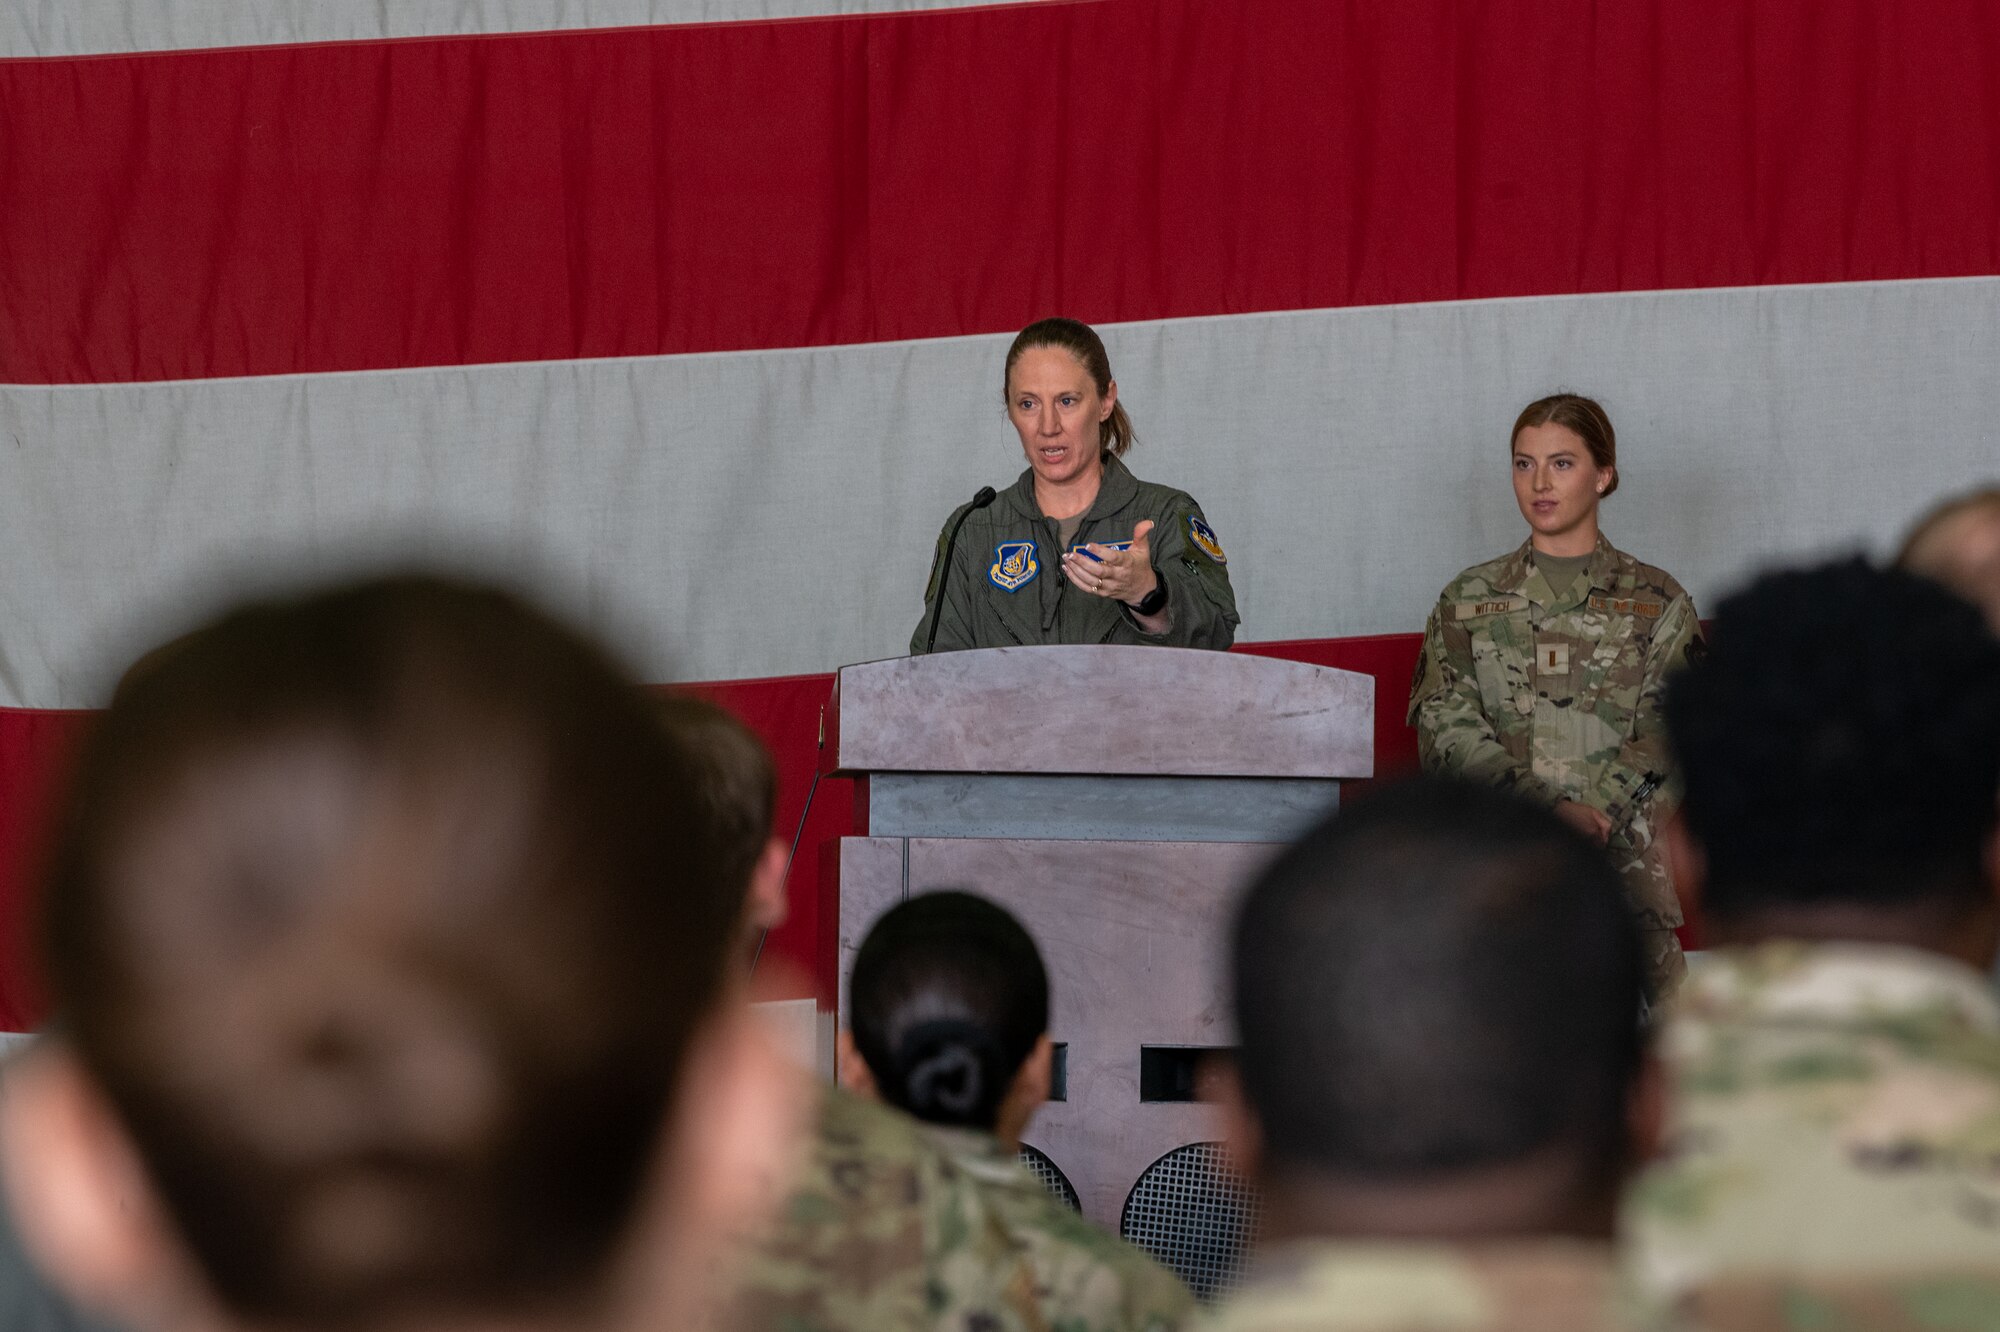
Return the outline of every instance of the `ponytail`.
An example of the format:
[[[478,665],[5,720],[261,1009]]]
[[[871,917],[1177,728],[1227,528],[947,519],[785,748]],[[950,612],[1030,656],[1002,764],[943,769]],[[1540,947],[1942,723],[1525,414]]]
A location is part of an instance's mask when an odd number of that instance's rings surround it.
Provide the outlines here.
[[[883,1100],[933,1124],[992,1130],[1017,1076],[1048,1027],[1048,980],[1038,949],[1018,920],[998,905],[962,891],[920,894],[892,908],[873,926],[857,951],[848,986],[849,1024],[855,1045]]]
[[[878,1080],[886,1099],[920,1119],[931,1123],[990,1128],[1017,1070],[1008,1066],[994,1039],[982,1026],[967,1019],[943,1019],[913,1025],[897,1042],[886,1086]]]
[[[1111,413],[1100,424],[1100,443],[1102,450],[1116,457],[1122,457],[1137,441],[1136,432],[1122,402],[1114,403]]]

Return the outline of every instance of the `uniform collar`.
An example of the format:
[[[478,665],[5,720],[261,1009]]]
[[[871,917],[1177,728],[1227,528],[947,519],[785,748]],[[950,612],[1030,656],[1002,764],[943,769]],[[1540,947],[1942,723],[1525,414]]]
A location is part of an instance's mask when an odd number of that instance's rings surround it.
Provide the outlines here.
[[[1675,1002],[1676,1015],[1691,1022],[1819,1022],[1862,1025],[1918,1023],[1933,1030],[1971,1031],[2000,1037],[2000,1003],[1986,977],[1956,961],[1924,950],[1900,946],[1852,942],[1820,943],[1779,941],[1749,947],[1713,949],[1692,972]]]
[[[1481,1324],[1499,1294],[1489,1282],[1496,1276],[1549,1293],[1563,1291],[1580,1312],[1610,1309],[1618,1279],[1615,1251],[1609,1242],[1557,1237],[1527,1237],[1459,1243],[1315,1238],[1294,1240],[1260,1248],[1252,1261],[1234,1307],[1246,1327],[1293,1327],[1319,1321],[1331,1310],[1367,1308],[1379,1313],[1385,1326]]]
[[[1593,589],[1610,587],[1610,579],[1619,555],[1600,529],[1595,547],[1574,581],[1565,588],[1553,588],[1533,558],[1532,537],[1503,563],[1496,582],[1497,589],[1522,595],[1535,604],[1551,611],[1560,612],[1573,609],[1585,601]]]
[[[925,1135],[966,1174],[987,1183],[1011,1186],[1026,1184],[1041,1187],[1021,1166],[1017,1155],[1010,1153],[993,1133],[971,1128],[923,1123],[921,1127]]]
[[[1083,517],[1083,522],[1088,523],[1118,512],[1137,496],[1139,484],[1136,478],[1117,456],[1107,454],[1104,458],[1099,490],[1095,499]],[[1005,494],[1010,504],[1020,516],[1035,521],[1046,519],[1035,498],[1033,469],[1024,470]]]

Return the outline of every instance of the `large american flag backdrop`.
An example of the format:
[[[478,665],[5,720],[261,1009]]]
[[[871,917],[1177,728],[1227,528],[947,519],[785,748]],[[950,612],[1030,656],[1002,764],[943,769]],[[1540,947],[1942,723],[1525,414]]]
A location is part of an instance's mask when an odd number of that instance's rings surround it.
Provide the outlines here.
[[[1677,573],[1705,603],[1756,565],[1806,551],[1885,544],[1936,493],[2000,471],[2000,12],[1984,0],[1129,0],[973,5],[941,0],[67,0],[0,3],[0,864],[0,1029],[39,1018],[33,977],[15,958],[41,824],[65,754],[129,657],[238,590],[411,559],[492,573],[612,636],[653,681],[707,681],[779,750],[787,832],[803,802],[829,669],[902,650],[941,519],[955,502],[1021,466],[1000,406],[1000,355],[1013,329],[1053,311],[1099,323],[1142,436],[1135,470],[1197,494],[1229,551],[1252,647],[1376,672],[1383,767],[1408,759],[1399,713],[1417,626],[1446,578],[1520,539],[1505,469],[1506,426],[1522,402],[1562,386],[1599,395],[1619,424],[1624,482],[1605,519],[1618,544]],[[848,825],[846,795],[822,786],[773,955],[810,959],[819,934],[817,844]]]

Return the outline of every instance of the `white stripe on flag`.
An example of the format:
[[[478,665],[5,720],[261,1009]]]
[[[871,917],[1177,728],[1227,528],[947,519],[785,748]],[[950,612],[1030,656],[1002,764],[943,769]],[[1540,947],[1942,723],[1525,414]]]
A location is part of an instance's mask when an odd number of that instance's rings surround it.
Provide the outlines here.
[[[728,678],[815,671],[904,650],[939,527],[950,508],[984,483],[1006,485],[1022,464],[1000,402],[1002,336],[800,350],[161,384],[0,388],[0,706],[70,707],[101,703],[119,660],[248,579],[319,577],[404,556],[474,567],[532,587],[622,641],[651,679]],[[1213,318],[1107,327],[1113,366],[1142,438],[1134,470],[1197,496],[1229,553],[1249,640],[1413,631],[1458,568],[1513,548],[1524,532],[1508,484],[1506,430],[1522,404],[1559,387],[1599,395],[1619,429],[1623,478],[1604,518],[1613,541],[1687,582],[1704,608],[1751,567],[1804,552],[1891,541],[1930,499],[2000,472],[2000,278],[1566,297]]]
[[[960,8],[994,4],[995,0],[396,0],[368,5],[358,0],[49,0],[40,4],[13,4],[0,11],[0,57],[59,57],[319,42],[355,41],[766,20]]]

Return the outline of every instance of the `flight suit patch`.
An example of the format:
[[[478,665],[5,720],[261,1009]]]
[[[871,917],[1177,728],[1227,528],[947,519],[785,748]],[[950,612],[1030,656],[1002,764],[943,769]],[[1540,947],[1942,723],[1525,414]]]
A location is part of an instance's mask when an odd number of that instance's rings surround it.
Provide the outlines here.
[[[1012,594],[1034,580],[1039,572],[1039,565],[1035,557],[1035,545],[1032,541],[1000,543],[996,548],[996,559],[989,569],[989,579],[996,586]]]
[[[1213,529],[1198,517],[1190,514],[1189,519],[1191,537],[1195,545],[1219,565],[1227,565],[1227,559]]]
[[[1665,603],[1660,601],[1630,598],[1613,598],[1594,593],[1588,599],[1589,606],[1594,610],[1614,614],[1635,614],[1648,618],[1657,618],[1664,613]]]
[[[1455,622],[1523,609],[1528,605],[1527,597],[1517,594],[1496,594],[1482,600],[1454,603],[1452,610]]]
[[[1567,675],[1570,665],[1570,649],[1568,643],[1556,642],[1537,642],[1535,649],[1536,671],[1538,675]]]

